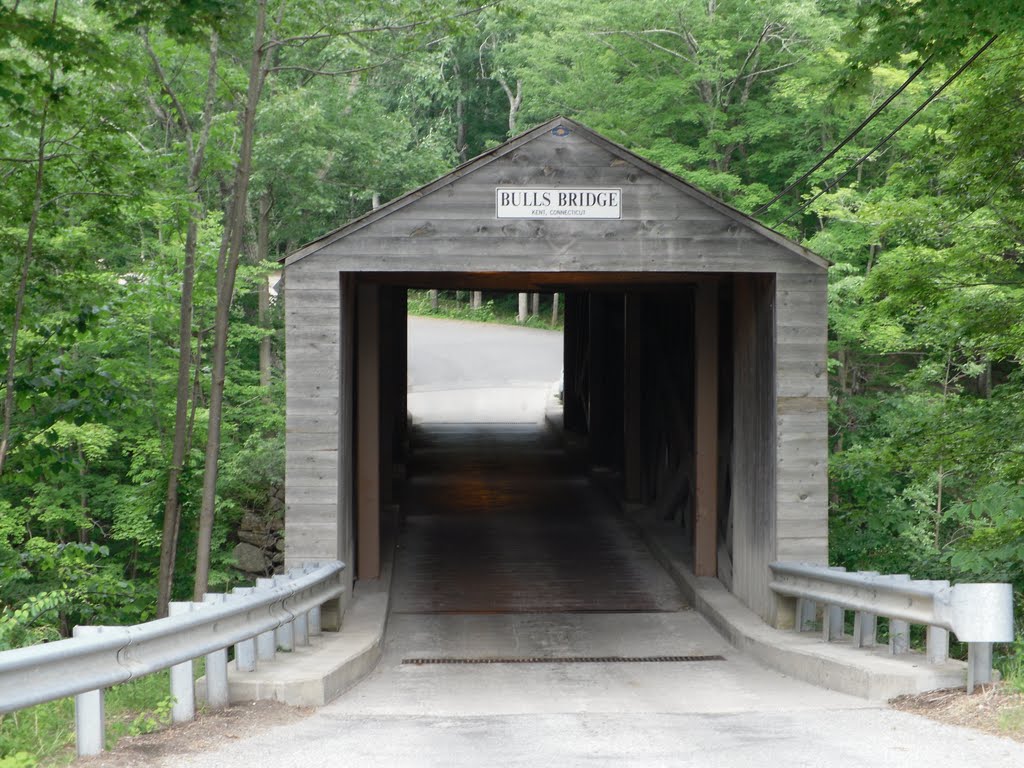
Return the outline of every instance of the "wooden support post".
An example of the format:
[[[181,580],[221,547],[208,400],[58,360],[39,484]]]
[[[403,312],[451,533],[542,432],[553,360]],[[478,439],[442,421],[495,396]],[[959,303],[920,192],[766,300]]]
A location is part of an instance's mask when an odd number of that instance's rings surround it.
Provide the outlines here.
[[[718,371],[719,333],[718,285],[714,283],[701,283],[696,289],[694,334],[695,352],[695,432],[696,476],[695,489],[696,505],[694,571],[696,576],[717,576],[718,404]]]
[[[406,459],[408,431],[408,291],[401,289],[396,297],[395,306],[397,327],[396,344],[396,356],[397,360],[395,381],[396,389],[397,411],[396,455],[403,465]]]
[[[531,294],[531,316],[538,316],[540,313],[540,293],[536,293]]]
[[[322,607],[321,625],[328,630],[340,630],[344,610],[352,594],[356,572],[355,561],[356,543],[355,478],[356,448],[355,432],[356,412],[355,406],[356,388],[357,290],[357,277],[351,273],[341,273],[339,285],[340,305],[339,315],[340,363],[338,418],[338,547],[339,557],[348,565],[342,574],[345,592],[342,598],[325,603]]]
[[[556,326],[558,321],[559,313],[559,292],[552,293],[552,303],[551,326]]]
[[[519,292],[518,297],[518,309],[517,322],[521,324],[526,322],[528,314],[528,293]]]
[[[575,292],[566,292],[563,338],[563,401],[564,429],[569,432],[580,433],[585,432],[585,418],[579,386],[580,372],[579,368],[580,352],[585,334],[588,330],[585,321],[586,296]]]
[[[380,566],[380,536],[381,420],[380,397],[381,388],[380,365],[381,359],[379,286],[361,283],[357,290],[356,391],[356,463],[357,577],[362,580],[379,578]]]
[[[591,467],[609,467],[610,457],[608,414],[610,397],[608,376],[609,370],[608,358],[612,352],[608,348],[608,295],[599,293],[592,293],[589,300],[588,334],[589,338],[589,367],[587,373],[587,378],[589,385],[587,415],[588,450]]]
[[[380,428],[379,429],[380,451],[380,473],[379,484],[381,509],[385,508],[393,502],[392,474],[396,417],[394,392],[395,364],[395,332],[396,320],[393,300],[395,289],[387,285],[378,289],[379,313],[378,328],[378,346]]]
[[[642,502],[644,493],[645,453],[646,436],[645,431],[645,405],[648,396],[644,355],[645,336],[650,330],[647,324],[641,297],[636,294],[626,294],[625,302],[623,388],[624,386],[623,411],[624,450],[623,455],[624,495],[627,502]]]

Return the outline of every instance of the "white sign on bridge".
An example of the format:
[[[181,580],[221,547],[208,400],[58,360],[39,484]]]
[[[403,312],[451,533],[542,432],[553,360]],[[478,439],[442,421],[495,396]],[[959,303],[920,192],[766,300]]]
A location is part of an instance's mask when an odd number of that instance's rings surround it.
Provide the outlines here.
[[[621,189],[513,188],[496,188],[496,218],[533,219],[621,219]]]

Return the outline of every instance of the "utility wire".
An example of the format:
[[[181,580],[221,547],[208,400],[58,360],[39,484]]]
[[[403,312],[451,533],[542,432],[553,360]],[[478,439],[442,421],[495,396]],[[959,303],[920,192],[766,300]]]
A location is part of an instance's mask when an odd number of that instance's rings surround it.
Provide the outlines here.
[[[819,198],[828,192],[884,145],[935,99],[993,44],[999,35],[994,35],[920,105],[905,119],[886,136],[831,183],[825,185],[823,189],[784,218],[775,222],[774,226],[778,226],[786,222],[804,210]]]
[[[829,160],[841,149],[854,138],[871,122],[920,75],[933,57],[931,54],[921,64],[917,69],[866,118],[848,135],[811,168],[766,203],[754,211],[753,215],[757,216],[766,212],[778,201],[802,183]]]

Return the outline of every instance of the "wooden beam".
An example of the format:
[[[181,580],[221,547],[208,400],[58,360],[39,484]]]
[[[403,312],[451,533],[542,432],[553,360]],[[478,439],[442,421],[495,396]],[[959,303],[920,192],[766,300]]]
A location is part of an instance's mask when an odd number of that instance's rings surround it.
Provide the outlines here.
[[[718,285],[700,285],[696,290],[694,331],[695,335],[695,423],[696,479],[695,486],[696,508],[694,558],[694,571],[696,576],[717,576],[717,536],[718,410],[718,374],[719,328]]]
[[[357,294],[356,388],[356,464],[357,577],[362,580],[379,578],[380,570],[381,438],[381,410],[380,406],[381,376],[380,314],[379,287],[371,284],[359,284]]]
[[[580,361],[585,335],[589,331],[586,322],[586,295],[575,291],[567,291],[565,296],[563,343],[563,426],[566,431],[581,434],[585,431],[586,420],[581,398],[580,385]]]
[[[643,298],[635,293],[627,293],[625,297],[623,388],[623,430],[624,434],[623,467],[625,500],[629,502],[643,502],[646,452],[645,448],[646,436],[645,404],[648,395],[644,357],[645,337],[651,330],[646,320]]]
[[[675,291],[678,285],[716,282],[719,278],[717,274],[685,272],[471,272],[447,271],[443,272],[360,272],[359,276],[362,281],[420,289],[485,290],[520,292],[550,292],[571,289],[607,290],[618,294],[626,286],[641,287],[649,291]]]

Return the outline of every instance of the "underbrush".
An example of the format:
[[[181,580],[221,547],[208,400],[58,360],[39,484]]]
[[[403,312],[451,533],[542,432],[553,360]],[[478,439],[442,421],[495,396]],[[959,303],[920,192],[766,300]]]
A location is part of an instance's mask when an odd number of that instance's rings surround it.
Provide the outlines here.
[[[75,737],[74,698],[69,698],[43,704],[0,716],[0,768],[30,768],[67,765],[75,759]],[[169,672],[165,671],[114,687],[106,692],[105,703],[106,725],[106,747],[111,749],[123,737],[153,732],[170,724],[172,700],[169,694]]]

